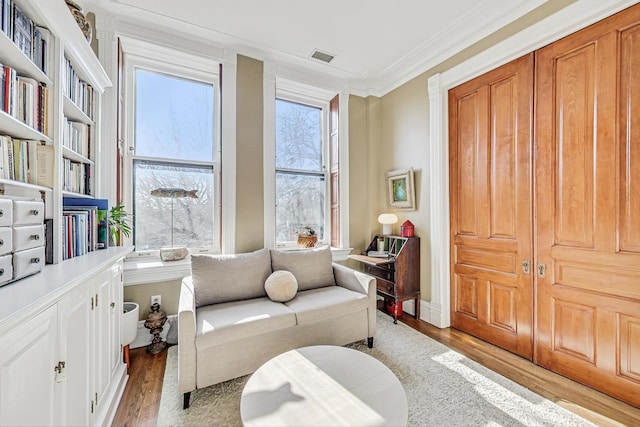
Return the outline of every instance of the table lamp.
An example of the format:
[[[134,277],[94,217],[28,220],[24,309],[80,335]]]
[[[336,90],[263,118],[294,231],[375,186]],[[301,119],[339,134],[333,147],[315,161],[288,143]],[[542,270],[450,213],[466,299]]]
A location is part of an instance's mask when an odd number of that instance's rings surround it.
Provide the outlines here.
[[[378,221],[382,226],[382,235],[388,235],[392,234],[392,225],[397,223],[398,219],[396,215],[391,213],[385,213],[378,216]]]

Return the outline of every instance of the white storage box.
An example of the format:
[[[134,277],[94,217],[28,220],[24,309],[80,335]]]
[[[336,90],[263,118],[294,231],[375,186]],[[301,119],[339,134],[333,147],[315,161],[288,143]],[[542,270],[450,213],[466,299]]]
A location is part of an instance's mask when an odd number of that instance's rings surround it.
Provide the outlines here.
[[[19,225],[42,224],[44,223],[44,202],[38,201],[14,200],[13,203],[13,226]]]
[[[0,255],[4,255],[13,252],[13,227],[0,227]]]
[[[45,241],[44,230],[44,225],[33,225],[27,226],[13,227],[13,251],[16,252],[37,247],[43,246]]]
[[[45,264],[45,247],[40,247],[13,253],[13,275],[15,280],[40,272]]]
[[[12,200],[8,199],[0,199],[0,226],[11,226],[13,223],[13,205]]]
[[[11,281],[13,276],[12,255],[8,254],[0,257],[0,286],[1,286]]]

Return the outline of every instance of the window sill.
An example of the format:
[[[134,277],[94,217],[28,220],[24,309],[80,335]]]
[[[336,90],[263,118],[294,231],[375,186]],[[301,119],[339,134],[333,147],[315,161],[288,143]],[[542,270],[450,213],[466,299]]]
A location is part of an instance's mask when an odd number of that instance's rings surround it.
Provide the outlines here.
[[[124,276],[123,278],[124,286],[130,286],[168,281],[179,280],[191,274],[190,268],[191,264],[190,255],[186,258],[178,261],[162,261],[158,258],[131,258],[124,261]],[[353,248],[339,248],[331,247],[332,257],[333,261],[345,261]],[[288,247],[290,248],[278,248],[278,250],[292,251],[293,250],[302,250],[306,248]]]
[[[331,252],[333,261],[342,261],[347,260],[348,256],[354,248],[342,248],[330,247]],[[310,249],[308,248],[296,245],[295,246],[283,246],[275,248],[279,251],[300,251]]]
[[[191,274],[190,268],[191,264],[190,255],[186,258],[178,261],[162,261],[158,258],[144,259],[135,258],[127,259],[124,263],[124,274],[123,281],[125,287],[128,286],[161,282],[175,280],[179,280]]]
[[[333,261],[344,261],[348,259],[348,255],[350,254],[353,249],[354,248],[341,248],[331,247],[331,249]]]

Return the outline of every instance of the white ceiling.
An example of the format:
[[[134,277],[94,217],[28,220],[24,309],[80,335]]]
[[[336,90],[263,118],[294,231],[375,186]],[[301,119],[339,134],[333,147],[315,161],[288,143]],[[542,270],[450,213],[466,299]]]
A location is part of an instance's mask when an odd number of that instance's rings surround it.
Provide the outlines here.
[[[108,11],[124,19],[138,19],[172,31],[205,31],[208,38],[240,53],[316,75],[322,75],[349,87],[354,93],[381,95],[425,71],[533,9],[547,0],[237,0],[78,0],[85,10],[95,9]],[[315,48],[336,56],[329,65],[309,57]]]

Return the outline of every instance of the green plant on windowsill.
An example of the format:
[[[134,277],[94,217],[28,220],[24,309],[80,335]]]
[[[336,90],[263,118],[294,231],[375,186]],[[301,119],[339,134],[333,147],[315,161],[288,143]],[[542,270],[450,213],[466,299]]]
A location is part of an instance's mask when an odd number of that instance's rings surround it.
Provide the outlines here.
[[[132,229],[128,218],[130,215],[125,210],[123,204],[119,204],[112,207],[109,212],[109,225],[110,245],[120,246],[120,239],[122,233],[126,238],[130,236]]]

